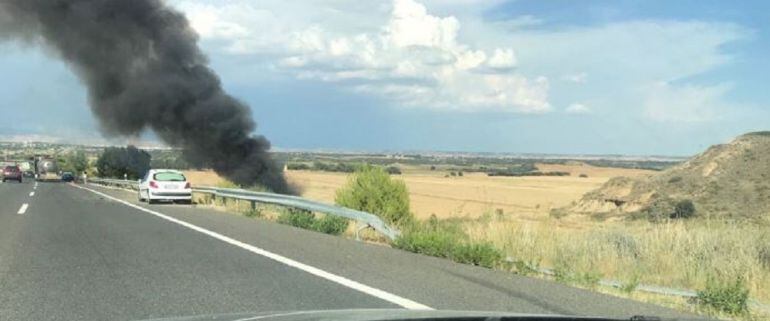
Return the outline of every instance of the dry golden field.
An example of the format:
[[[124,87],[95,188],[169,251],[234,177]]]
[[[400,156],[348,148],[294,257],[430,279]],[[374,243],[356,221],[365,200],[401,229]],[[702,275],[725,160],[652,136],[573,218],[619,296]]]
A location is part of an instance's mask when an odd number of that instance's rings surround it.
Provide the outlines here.
[[[412,210],[418,219],[425,219],[434,214],[439,218],[458,217],[476,217],[489,213],[497,213],[501,211],[507,216],[514,216],[524,219],[540,219],[548,215],[550,209],[563,206],[578,199],[585,193],[598,187],[613,176],[629,176],[634,177],[651,173],[651,171],[627,169],[595,167],[579,163],[566,165],[537,165],[541,171],[562,171],[571,172],[572,176],[506,177],[490,177],[482,173],[466,173],[461,177],[445,177],[447,172],[439,170],[435,171],[419,168],[404,167],[404,174],[394,177],[405,181],[409,190]],[[313,171],[286,171],[289,181],[301,189],[301,195],[308,198],[333,204],[336,191],[346,183],[349,174]],[[198,185],[218,185],[222,180],[211,172],[189,171],[185,173],[192,183]],[[587,174],[587,178],[577,177],[581,174]]]

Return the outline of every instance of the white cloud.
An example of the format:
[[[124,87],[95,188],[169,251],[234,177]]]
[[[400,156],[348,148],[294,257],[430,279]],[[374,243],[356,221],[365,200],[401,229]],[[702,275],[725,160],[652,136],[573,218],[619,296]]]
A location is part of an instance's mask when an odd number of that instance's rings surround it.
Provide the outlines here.
[[[723,96],[732,87],[728,84],[720,84],[712,86],[683,85],[675,86],[665,82],[661,82],[644,89],[646,96],[644,103],[645,116],[653,120],[665,122],[696,122],[711,121],[719,118],[720,114],[731,108],[723,102]]]
[[[729,86],[704,86],[693,83],[690,79],[697,77],[716,84],[723,80],[705,74],[732,61],[734,57],[723,48],[727,45],[752,37],[751,31],[734,24],[697,21],[648,20],[618,22],[593,26],[573,26],[560,29],[513,32],[486,39],[492,43],[506,42],[515,48],[519,62],[517,70],[528,73],[536,72],[552,78],[581,84],[581,86],[555,86],[549,94],[556,101],[578,101],[591,100],[591,108],[598,110],[613,110],[616,115],[628,115],[627,119],[647,119],[660,122],[687,122],[712,120],[730,110],[726,97],[730,90]],[[485,29],[481,28],[473,31],[482,34]]]
[[[591,110],[610,110],[659,121],[687,121],[685,116],[693,109],[688,104],[666,103],[666,99],[700,100],[699,111],[710,110],[716,113],[724,107],[724,97],[728,91],[689,84],[686,80],[729,63],[733,58],[722,49],[724,45],[746,38],[752,33],[738,25],[694,20],[633,20],[591,25],[551,26],[539,17],[523,15],[504,21],[486,21],[482,12],[495,4],[481,0],[391,0],[369,1],[321,0],[309,1],[249,0],[209,1],[173,0],[189,17],[209,49],[221,54],[248,57],[271,66],[264,71],[304,79],[326,82],[361,93],[378,96],[397,105],[471,111],[488,110],[535,113],[552,110],[549,101],[591,101]]]
[[[565,70],[585,72],[590,75],[592,81],[603,81],[607,83],[615,83],[619,86],[626,86],[630,83],[672,81],[703,73],[712,69],[730,62],[733,58],[723,48],[726,44],[746,38],[750,32],[734,24],[693,21],[641,20],[620,22],[586,27],[570,27],[562,29],[514,32],[485,38],[485,42],[494,43],[506,42],[516,49],[519,61],[529,63],[520,67],[532,68],[553,75],[565,75]],[[483,28],[474,32],[482,33]]]
[[[495,49],[494,53],[487,62],[487,64],[490,68],[503,70],[508,69],[514,68],[516,64],[514,53],[512,49],[504,49]]]
[[[583,72],[579,73],[567,74],[562,75],[560,79],[564,81],[579,84],[585,83],[587,80],[587,73]]]
[[[592,112],[590,108],[589,108],[583,104],[579,103],[574,103],[570,105],[565,109],[565,113],[572,114],[588,114]]]
[[[493,110],[512,112],[537,113],[550,110],[548,99],[548,79],[541,77],[530,78],[514,71],[517,61],[513,48],[495,46],[476,48],[458,41],[461,24],[455,16],[433,16],[424,5],[413,0],[394,0],[389,11],[385,12],[386,19],[379,24],[362,25],[361,32],[338,30],[323,24],[303,22],[292,25],[281,22],[278,14],[245,1],[232,1],[224,5],[182,2],[178,6],[188,14],[193,26],[206,41],[224,41],[228,54],[275,56],[273,65],[300,78],[339,83],[356,91],[377,95],[401,105],[466,111]],[[470,4],[461,2],[464,7]]]
[[[534,16],[530,15],[522,15],[508,19],[495,22],[497,26],[514,31],[525,28],[538,26],[543,25],[545,21]]]
[[[457,47],[456,39],[457,33],[460,27],[459,21],[454,17],[447,17],[443,18],[429,15],[425,6],[412,0],[394,0],[394,5],[390,22],[385,28],[385,38],[384,40],[397,47],[421,46],[432,48],[452,48]]]

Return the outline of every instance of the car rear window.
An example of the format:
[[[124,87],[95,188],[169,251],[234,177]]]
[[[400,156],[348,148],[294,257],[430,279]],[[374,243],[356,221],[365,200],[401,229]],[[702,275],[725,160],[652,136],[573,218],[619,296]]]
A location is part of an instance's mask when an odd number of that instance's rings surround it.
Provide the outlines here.
[[[6,166],[5,169],[5,171],[8,171],[13,172],[18,171],[18,168],[14,166]]]
[[[157,181],[186,181],[186,180],[185,176],[180,173],[168,172],[160,172],[153,175],[153,179]]]

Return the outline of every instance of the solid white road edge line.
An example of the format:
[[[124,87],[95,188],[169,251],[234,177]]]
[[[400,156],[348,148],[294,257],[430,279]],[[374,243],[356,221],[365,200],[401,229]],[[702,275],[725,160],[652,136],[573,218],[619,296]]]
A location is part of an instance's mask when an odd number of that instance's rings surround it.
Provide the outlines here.
[[[20,208],[17,213],[18,214],[25,214],[26,211],[28,207],[28,203],[24,203]]]
[[[230,244],[281,263],[301,270],[316,276],[344,286],[381,299],[395,304],[407,309],[418,310],[433,310],[433,308],[379,289],[371,287],[349,279],[294,260],[234,239],[192,224],[114,197],[98,191],[88,188],[70,184],[71,186],[88,191],[136,209],[153,215],[204,234]],[[27,208],[25,203],[23,208]]]

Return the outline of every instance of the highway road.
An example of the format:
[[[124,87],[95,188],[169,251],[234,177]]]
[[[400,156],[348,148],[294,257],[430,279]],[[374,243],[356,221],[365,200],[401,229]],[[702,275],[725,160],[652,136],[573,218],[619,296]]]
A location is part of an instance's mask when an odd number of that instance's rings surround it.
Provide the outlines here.
[[[469,266],[356,241],[302,230],[270,222],[187,205],[149,205],[137,202],[134,193],[89,185],[27,182],[0,184],[0,320],[132,320],[178,316],[255,311],[284,311],[364,308],[394,308],[510,311],[524,313],[570,314],[621,317],[641,315],[688,318],[693,317],[669,309],[595,293],[552,282]]]

